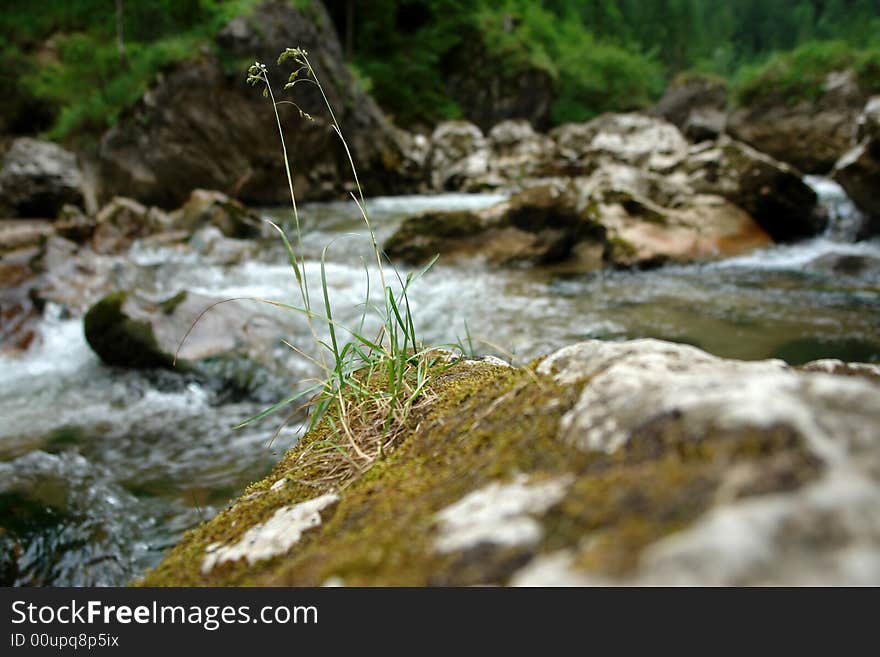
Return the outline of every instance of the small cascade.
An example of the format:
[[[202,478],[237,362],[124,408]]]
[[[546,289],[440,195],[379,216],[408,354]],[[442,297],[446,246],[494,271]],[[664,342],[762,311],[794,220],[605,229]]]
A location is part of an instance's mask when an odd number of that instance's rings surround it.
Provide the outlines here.
[[[804,177],[804,182],[815,191],[821,204],[827,209],[829,217],[829,223],[824,235],[827,239],[837,242],[854,242],[863,224],[865,217],[856,207],[843,188],[832,179],[820,176],[809,175]]]

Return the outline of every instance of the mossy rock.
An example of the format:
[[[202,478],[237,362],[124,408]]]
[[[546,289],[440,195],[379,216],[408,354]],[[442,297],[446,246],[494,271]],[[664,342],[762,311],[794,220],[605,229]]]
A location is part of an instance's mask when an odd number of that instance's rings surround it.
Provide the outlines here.
[[[106,296],[91,307],[84,317],[84,331],[87,342],[104,363],[109,365],[136,368],[173,368],[173,355],[166,352],[159,346],[149,321],[136,319],[128,316],[124,310],[124,306],[129,296],[127,292],[119,291]]]
[[[302,439],[266,477],[215,518],[191,531],[141,583],[145,585],[415,585],[460,585],[558,582],[561,571],[565,582],[665,583],[694,580],[710,583],[761,583],[795,551],[801,557],[788,582],[807,582],[840,556],[842,543],[880,548],[868,530],[846,522],[849,501],[820,495],[821,485],[880,446],[868,438],[880,407],[880,387],[864,379],[798,372],[777,362],[747,363],[719,360],[692,347],[648,340],[617,344],[590,342],[563,350],[529,368],[516,369],[487,362],[461,361],[436,373],[427,402],[412,414],[394,449],[341,487],[322,478],[312,454],[329,440],[346,449],[326,421]],[[684,573],[651,569],[659,557],[698,546],[715,510],[742,515],[766,498],[769,509],[786,508],[784,531],[743,518],[730,531],[759,533],[764,553],[731,555],[724,545]],[[834,439],[862,446],[828,461],[816,448],[818,436],[801,420],[821,416]],[[279,518],[295,516],[309,508],[308,522],[279,531]],[[880,500],[880,485],[874,482],[870,495]],[[700,390],[706,401],[685,402]],[[736,410],[737,403],[750,403],[748,413]]]
[[[487,229],[478,215],[469,211],[451,211],[449,212],[429,212],[406,219],[392,236],[384,244],[384,251],[389,257],[410,264],[424,264],[435,255],[448,252],[456,241],[479,237]]]

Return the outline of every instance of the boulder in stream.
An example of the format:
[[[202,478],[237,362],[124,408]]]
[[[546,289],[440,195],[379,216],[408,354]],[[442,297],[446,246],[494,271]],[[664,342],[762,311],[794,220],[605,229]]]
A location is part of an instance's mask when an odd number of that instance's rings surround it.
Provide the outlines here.
[[[170,220],[174,227],[192,233],[206,226],[213,226],[219,229],[226,238],[241,238],[256,237],[260,235],[262,223],[259,214],[237,201],[218,191],[199,189],[192,191],[187,201],[177,210],[170,214]]]
[[[698,192],[720,195],[745,210],[779,243],[815,236],[823,231],[829,219],[819,204],[817,194],[804,181],[801,173],[790,166],[729,137],[722,137],[714,142],[708,142],[692,147],[680,169],[688,174],[688,183]]]
[[[278,337],[281,332],[277,324],[238,301],[220,303],[203,315],[210,306],[223,300],[185,291],[159,302],[150,301],[128,292],[118,291],[105,296],[90,308],[84,318],[84,332],[91,349],[108,365],[140,369],[147,368],[172,368],[177,354],[179,367],[186,369],[189,364],[218,356],[255,351]]]
[[[384,245],[387,255],[407,263],[422,263],[434,255],[478,257],[500,265],[548,265],[567,272],[587,272],[606,266],[651,266],[667,261],[685,262],[737,254],[770,244],[770,237],[746,212],[718,195],[694,194],[685,184],[668,177],[620,164],[605,164],[587,178],[575,178],[566,183],[531,187],[494,206],[482,210],[426,213],[406,220]]]

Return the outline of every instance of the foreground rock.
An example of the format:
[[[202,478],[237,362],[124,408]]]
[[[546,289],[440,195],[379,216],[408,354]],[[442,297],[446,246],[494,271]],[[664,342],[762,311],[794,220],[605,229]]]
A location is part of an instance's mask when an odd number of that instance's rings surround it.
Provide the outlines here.
[[[326,423],[302,439],[272,473],[214,519],[189,533],[143,581],[148,585],[542,585],[632,584],[747,585],[875,585],[880,583],[880,390],[872,366],[819,363],[813,372],[794,369],[779,361],[742,362],[719,359],[692,347],[651,340],[618,343],[586,342],[561,349],[528,371],[482,362],[461,362],[442,372],[432,385],[436,399],[417,408],[394,452],[340,488],[317,477],[319,464],[309,455],[331,436]]]
[[[0,212],[14,216],[54,219],[63,205],[68,203],[82,206],[84,202],[83,179],[75,155],[55,143],[24,137],[14,140],[3,158],[0,174]]]
[[[98,154],[103,200],[122,194],[168,209],[181,204],[193,188],[218,189],[253,204],[281,204],[289,200],[281,148],[271,106],[258,90],[246,85],[244,69],[228,76],[218,60],[209,57],[183,64],[160,77],[139,103],[102,137]],[[397,173],[403,162],[402,145],[398,136],[369,96],[359,90],[347,68],[330,18],[320,1],[293,4],[274,0],[257,5],[248,15],[236,17],[217,36],[218,45],[225,55],[238,61],[257,60],[267,63],[274,88],[279,90],[291,72],[290,66],[274,66],[279,53],[297,45],[310,51],[313,64],[343,128],[364,185],[371,195],[390,193],[407,184]],[[297,85],[296,101],[315,118],[307,122],[289,103],[278,106],[293,161],[294,183],[300,199],[322,199],[343,195],[352,178],[345,152],[329,125],[319,91],[311,85]]]
[[[770,89],[762,96],[749,100],[746,105],[731,114],[727,125],[730,134],[778,160],[791,164],[806,173],[827,174],[837,160],[850,148],[853,126],[866,100],[866,95],[860,88],[852,71],[830,72],[825,81],[819,98],[793,104]]]
[[[859,237],[865,238],[880,234],[880,96],[876,96],[868,102],[858,120],[856,135],[856,144],[836,163],[833,176],[846,191],[857,207],[867,215],[867,221],[863,224]]]
[[[446,257],[467,256],[502,265],[548,265],[571,272],[588,272],[606,266],[646,266],[670,261],[683,262],[737,254],[770,244],[770,237],[746,212],[717,195],[696,195],[660,176],[622,165],[602,167],[589,178],[577,178],[567,183],[531,188],[485,210],[430,213],[407,219],[383,246],[390,257],[413,264],[423,263],[438,253]]]

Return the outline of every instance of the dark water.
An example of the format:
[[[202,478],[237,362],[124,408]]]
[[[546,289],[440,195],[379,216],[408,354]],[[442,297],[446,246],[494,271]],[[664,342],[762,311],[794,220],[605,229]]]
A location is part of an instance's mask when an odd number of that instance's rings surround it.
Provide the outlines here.
[[[246,394],[230,395],[213,382],[173,373],[139,373],[104,367],[85,345],[79,317],[66,317],[61,308],[49,307],[42,328],[42,340],[21,358],[0,357],[0,582],[8,584],[64,585],[123,584],[158,562],[185,530],[214,514],[249,483],[267,473],[282,451],[294,443],[297,426],[288,427],[271,446],[267,445],[278,423],[271,421],[236,431],[229,427],[254,413],[309,373],[308,366],[283,349],[267,354],[264,372]],[[560,278],[533,270],[493,271],[477,263],[437,266],[414,287],[411,298],[418,328],[426,342],[449,343],[465,337],[465,322],[476,349],[523,361],[579,339],[653,337],[689,343],[721,356],[748,359],[775,357],[797,364],[823,356],[880,363],[880,244],[847,242],[848,226],[859,219],[837,187],[820,179],[812,182],[838,215],[830,232],[820,239],[715,263],[639,272],[610,272]],[[292,274],[277,243],[269,242],[235,265],[193,253],[141,246],[112,264],[121,277],[162,299],[184,289],[220,297],[256,295],[285,301],[295,300]],[[307,271],[312,282],[319,280],[318,256],[329,242],[327,276],[336,317],[350,325],[358,322],[366,267],[377,284],[357,209],[347,204],[323,204],[305,210],[305,247],[313,260]],[[370,208],[381,239],[404,217],[422,208],[454,208],[489,204],[492,198],[451,195],[431,198],[375,199]],[[309,333],[296,317],[282,317],[292,342],[306,345]],[[285,222],[285,213],[270,213]]]

